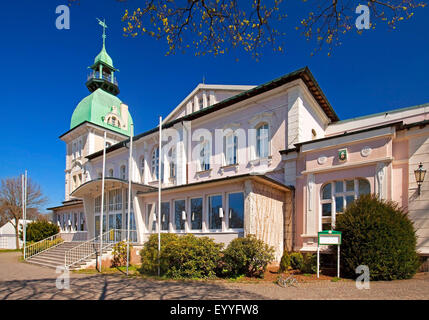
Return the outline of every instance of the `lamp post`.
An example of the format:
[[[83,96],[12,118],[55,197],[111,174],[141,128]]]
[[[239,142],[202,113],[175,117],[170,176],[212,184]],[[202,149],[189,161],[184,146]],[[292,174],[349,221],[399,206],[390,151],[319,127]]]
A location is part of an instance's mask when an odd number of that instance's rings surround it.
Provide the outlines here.
[[[422,163],[420,162],[418,169],[414,170],[415,177],[418,187],[418,195],[422,194],[421,193],[421,186],[423,182],[425,177],[426,171],[423,167]]]

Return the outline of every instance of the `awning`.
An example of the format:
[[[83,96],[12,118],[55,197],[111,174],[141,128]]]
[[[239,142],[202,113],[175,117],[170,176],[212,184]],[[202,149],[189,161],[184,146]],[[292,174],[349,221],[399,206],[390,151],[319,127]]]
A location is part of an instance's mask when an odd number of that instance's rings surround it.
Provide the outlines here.
[[[79,198],[83,198],[85,196],[90,195],[95,197],[101,195],[102,183],[102,179],[98,178],[87,182],[83,184],[76,189],[71,193],[71,196]],[[113,189],[124,188],[128,188],[129,184],[127,180],[119,179],[118,178],[106,177],[104,181],[105,181],[105,192]],[[141,183],[132,182],[132,191],[145,192],[156,190],[156,188],[147,185],[139,184]]]

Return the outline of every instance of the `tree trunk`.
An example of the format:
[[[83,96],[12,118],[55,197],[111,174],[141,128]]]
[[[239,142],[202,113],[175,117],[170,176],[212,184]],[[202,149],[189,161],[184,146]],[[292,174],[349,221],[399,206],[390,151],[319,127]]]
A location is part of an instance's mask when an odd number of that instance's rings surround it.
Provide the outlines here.
[[[15,227],[14,225],[16,236],[16,249],[20,249],[19,242],[19,223],[16,223]]]

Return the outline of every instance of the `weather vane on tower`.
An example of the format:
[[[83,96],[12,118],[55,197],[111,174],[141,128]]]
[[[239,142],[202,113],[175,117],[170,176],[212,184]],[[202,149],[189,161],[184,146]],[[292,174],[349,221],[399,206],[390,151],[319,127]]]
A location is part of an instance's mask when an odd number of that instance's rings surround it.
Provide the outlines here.
[[[96,18],[98,21],[100,26],[101,25],[103,28],[103,36],[102,34],[103,42],[103,47],[105,46],[106,32],[105,32],[108,27],[105,22],[105,19],[103,19],[103,21],[98,18]]]

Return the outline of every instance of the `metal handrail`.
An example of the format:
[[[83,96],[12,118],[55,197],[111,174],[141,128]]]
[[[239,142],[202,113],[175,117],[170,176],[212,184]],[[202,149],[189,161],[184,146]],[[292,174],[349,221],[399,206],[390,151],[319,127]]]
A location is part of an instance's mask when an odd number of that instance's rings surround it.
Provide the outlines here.
[[[127,230],[119,229],[111,229],[104,233],[77,246],[71,249],[66,251],[64,257],[64,264],[66,268],[71,266],[86,259],[91,256],[97,253],[102,253],[102,251],[108,248],[113,246],[119,242],[127,240]],[[131,243],[133,238],[137,239],[137,230],[130,230],[130,241]],[[100,237],[102,237],[103,246],[100,249]]]
[[[29,245],[25,247],[25,260],[26,260],[31,257],[39,254],[47,250],[57,246],[64,242],[64,241],[61,236],[61,232],[56,234],[50,237],[44,239],[33,244]]]
[[[108,81],[113,84],[118,85],[118,80],[117,82],[116,78],[113,78],[112,75],[107,74],[103,73],[100,78],[100,73],[98,72],[92,72],[88,75],[87,80],[88,81],[92,79],[103,79]]]

